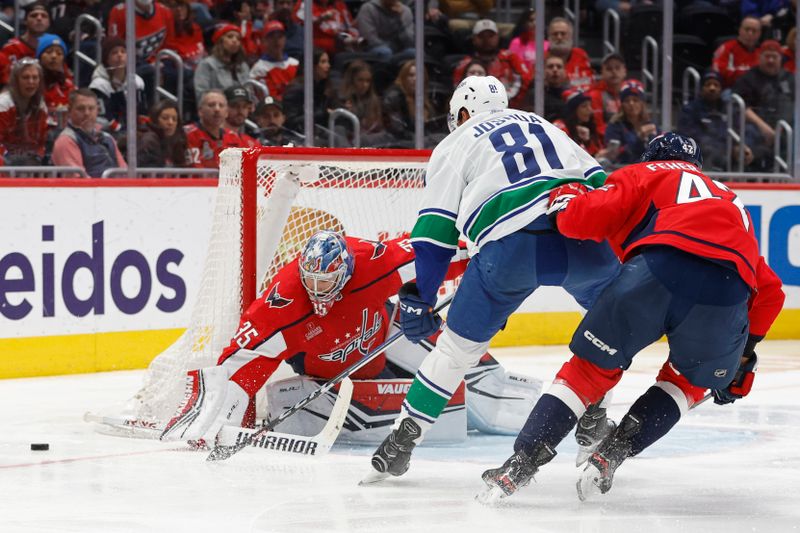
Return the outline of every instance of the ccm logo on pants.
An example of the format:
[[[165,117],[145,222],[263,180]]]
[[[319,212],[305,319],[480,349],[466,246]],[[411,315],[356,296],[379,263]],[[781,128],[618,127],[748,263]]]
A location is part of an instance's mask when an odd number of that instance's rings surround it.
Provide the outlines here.
[[[610,355],[614,355],[618,351],[616,348],[612,348],[607,344],[600,339],[596,337],[593,333],[588,330],[584,330],[584,337],[597,347],[602,351],[609,353]]]

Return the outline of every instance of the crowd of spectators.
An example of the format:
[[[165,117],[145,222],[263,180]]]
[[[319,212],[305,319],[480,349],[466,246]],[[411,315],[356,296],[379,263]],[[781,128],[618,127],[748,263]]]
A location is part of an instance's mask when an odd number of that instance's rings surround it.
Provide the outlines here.
[[[0,35],[0,165],[52,165],[82,167],[89,176],[99,176],[109,168],[125,167],[127,80],[134,75],[136,90],[138,167],[217,168],[220,151],[227,147],[304,145],[305,113],[313,114],[313,145],[351,147],[358,135],[361,147],[414,147],[417,75],[424,78],[425,147],[434,147],[446,134],[446,106],[453,89],[466,75],[494,75],[506,86],[512,108],[534,110],[534,65],[538,52],[544,56],[544,114],[591,154],[610,167],[636,161],[649,140],[660,133],[653,116],[656,111],[625,49],[605,55],[591,54],[575,42],[573,24],[560,14],[561,3],[549,2],[543,50],[536,50],[534,10],[522,9],[514,25],[494,21],[495,0],[426,0],[425,7],[426,72],[416,72],[413,3],[409,0],[312,0],[314,109],[304,109],[303,44],[304,0],[136,0],[136,72],[127,72],[125,2],[98,0],[21,1],[20,36]],[[731,16],[730,37],[719,41],[702,74],[699,96],[686,104],[677,115],[677,130],[695,138],[704,149],[712,171],[729,168],[732,157],[743,147],[748,170],[771,171],[777,123],[793,121],[796,0],[726,2],[706,0],[703,5],[723,6]],[[75,74],[71,70],[76,17],[85,12],[102,21],[103,33],[83,25],[80,50],[90,57],[99,46],[101,60],[93,69],[85,64]],[[734,91],[744,99],[747,128],[742,143],[728,153],[726,103]],[[638,7],[651,1],[598,0],[582,3],[585,27],[598,20],[603,9],[615,8],[631,25]],[[330,112],[344,108],[355,116],[359,127],[344,119],[329,127]],[[13,26],[15,13],[2,1],[0,19]],[[158,61],[160,50],[173,50],[183,62]],[[183,78],[182,108],[162,92],[177,93]],[[698,3],[676,2],[676,16],[689,5]]]

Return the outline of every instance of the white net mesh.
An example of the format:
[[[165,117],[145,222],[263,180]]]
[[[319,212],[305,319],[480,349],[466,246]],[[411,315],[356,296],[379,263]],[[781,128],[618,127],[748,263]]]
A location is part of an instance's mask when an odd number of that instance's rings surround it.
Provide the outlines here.
[[[257,271],[260,293],[279,269],[294,259],[314,232],[323,229],[343,231],[347,235],[376,240],[395,237],[413,226],[424,181],[425,162],[416,157],[410,162],[342,153],[356,151],[319,152],[319,155],[280,155],[281,159],[265,149],[257,165]],[[242,243],[241,209],[242,153],[238,150],[226,150],[221,157],[220,176],[209,246],[198,295],[187,330],[174,344],[155,358],[148,368],[143,387],[125,409],[124,417],[154,422],[161,426],[173,415],[183,396],[186,370],[215,365],[218,357],[238,327],[241,305],[242,251],[249,243]]]

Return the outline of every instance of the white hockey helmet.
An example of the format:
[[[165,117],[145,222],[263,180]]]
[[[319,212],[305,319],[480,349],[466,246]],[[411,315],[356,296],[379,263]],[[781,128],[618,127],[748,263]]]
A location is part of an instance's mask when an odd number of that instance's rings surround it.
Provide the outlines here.
[[[495,76],[468,76],[456,88],[450,100],[448,118],[448,126],[451,133],[458,127],[458,115],[461,108],[465,108],[471,116],[483,112],[505,110],[508,106],[508,99],[504,85]]]

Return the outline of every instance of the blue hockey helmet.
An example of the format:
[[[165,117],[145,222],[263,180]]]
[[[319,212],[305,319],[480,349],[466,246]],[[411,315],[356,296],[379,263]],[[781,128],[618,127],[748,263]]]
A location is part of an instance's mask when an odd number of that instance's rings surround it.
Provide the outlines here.
[[[343,288],[352,276],[354,268],[354,258],[344,237],[339,233],[328,230],[323,230],[314,234],[309,240],[299,258],[299,268],[301,281],[308,294],[317,316],[325,316],[339,296]]]
[[[701,151],[695,140],[690,137],[671,132],[668,132],[653,138],[640,158],[640,162],[682,160],[693,164],[702,169],[703,158]]]

